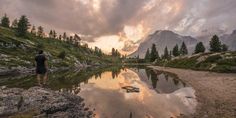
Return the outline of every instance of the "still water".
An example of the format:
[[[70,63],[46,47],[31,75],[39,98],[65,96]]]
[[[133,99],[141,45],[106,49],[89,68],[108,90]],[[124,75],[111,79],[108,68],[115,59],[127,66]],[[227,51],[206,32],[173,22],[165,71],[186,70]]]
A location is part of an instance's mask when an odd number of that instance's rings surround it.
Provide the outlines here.
[[[174,74],[165,72],[157,71],[147,68],[113,68],[111,69],[102,69],[101,71],[87,70],[76,72],[77,71],[69,72],[62,72],[49,75],[48,87],[54,90],[59,91],[67,91],[72,93],[78,95],[82,96],[85,100],[85,104],[91,109],[93,109],[96,115],[95,118],[164,118],[168,118],[172,117],[174,118],[183,114],[185,115],[189,115],[195,112],[195,108],[197,104],[195,93],[194,89],[184,83]],[[5,82],[0,80],[0,86],[13,87],[17,87],[28,88],[34,86],[35,81],[32,76],[28,77],[19,78],[17,79],[25,82],[13,82],[17,80],[11,78]]]
[[[101,118],[127,118],[131,117],[136,118],[166,118],[175,117],[183,114],[187,115],[193,113],[196,105],[196,101],[194,91],[191,87],[186,86],[186,84],[178,80],[176,76],[169,73],[160,72],[149,69],[125,69],[114,75],[114,73],[110,72],[106,72],[102,73],[99,77],[94,76],[89,79],[88,82],[80,84],[81,91],[78,94],[82,96],[85,100],[86,104],[91,108],[95,108],[96,117]],[[127,92],[127,90],[122,88],[123,87],[130,86],[139,89],[139,92]]]

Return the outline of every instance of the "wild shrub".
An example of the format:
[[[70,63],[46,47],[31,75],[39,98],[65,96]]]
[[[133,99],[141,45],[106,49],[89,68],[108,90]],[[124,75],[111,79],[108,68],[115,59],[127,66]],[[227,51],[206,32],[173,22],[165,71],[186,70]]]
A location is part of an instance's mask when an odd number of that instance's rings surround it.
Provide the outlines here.
[[[215,56],[211,56],[207,57],[205,61],[204,62],[208,63],[208,62],[212,63],[216,62],[221,59],[223,58],[219,55],[213,55]]]

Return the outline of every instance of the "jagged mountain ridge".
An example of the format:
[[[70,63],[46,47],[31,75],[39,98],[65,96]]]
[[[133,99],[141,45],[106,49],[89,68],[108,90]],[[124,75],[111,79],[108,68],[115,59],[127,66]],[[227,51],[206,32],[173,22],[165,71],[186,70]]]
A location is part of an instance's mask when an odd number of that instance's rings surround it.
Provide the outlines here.
[[[169,50],[172,50],[175,45],[178,44],[180,47],[183,41],[186,45],[190,53],[193,52],[195,45],[198,41],[198,40],[190,36],[182,36],[178,34],[168,30],[160,30],[150,35],[141,43],[136,51],[130,55],[130,57],[134,57],[139,55],[140,58],[144,58],[146,52],[148,48],[150,49],[152,45],[152,44],[156,44],[156,47],[159,52],[159,54],[163,54],[164,50],[165,47],[167,46]]]
[[[229,48],[229,50],[236,50],[236,30],[234,30],[231,34],[227,34],[220,36],[220,38],[222,42],[222,43],[226,44]]]
[[[167,46],[170,52],[173,48],[177,43],[180,47],[183,41],[184,41],[188,49],[189,53],[190,54],[194,52],[195,46],[198,42],[202,41],[204,44],[206,48],[206,51],[208,51],[209,46],[209,42],[212,36],[204,36],[195,38],[190,36],[182,36],[178,34],[168,30],[159,30],[154,33],[150,35],[141,43],[136,51],[130,55],[128,56],[131,57],[135,57],[139,55],[140,58],[144,58],[146,52],[148,48],[150,49],[153,43],[156,44],[156,47],[160,55],[163,54],[164,50],[165,47]],[[220,36],[219,37],[222,43],[222,44],[226,44],[229,48],[229,50],[235,51],[236,49],[236,30],[235,30],[230,34],[224,34]]]

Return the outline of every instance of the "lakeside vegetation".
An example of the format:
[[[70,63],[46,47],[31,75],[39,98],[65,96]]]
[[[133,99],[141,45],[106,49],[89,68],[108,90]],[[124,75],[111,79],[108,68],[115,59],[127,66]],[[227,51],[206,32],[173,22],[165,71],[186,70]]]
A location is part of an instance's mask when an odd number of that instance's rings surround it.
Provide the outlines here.
[[[178,68],[190,69],[197,70],[211,71],[218,72],[232,73],[236,73],[236,52],[226,52],[214,53],[210,52],[208,53],[203,53],[197,54],[190,56],[181,57],[173,59],[172,60],[161,63],[156,63],[156,65],[163,66]]]

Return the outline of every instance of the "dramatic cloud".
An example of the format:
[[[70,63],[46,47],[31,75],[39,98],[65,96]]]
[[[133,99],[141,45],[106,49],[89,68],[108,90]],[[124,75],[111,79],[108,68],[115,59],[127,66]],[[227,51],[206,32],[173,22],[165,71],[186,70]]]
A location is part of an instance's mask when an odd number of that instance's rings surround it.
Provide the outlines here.
[[[11,19],[17,18],[21,15],[24,14],[28,16],[32,24],[39,26],[39,25],[43,26],[46,30],[54,29],[60,33],[67,32],[72,34],[75,33],[79,34],[88,42],[90,46],[97,46],[108,52],[113,47],[117,48],[124,53],[129,53],[135,50],[144,37],[156,30],[161,30],[165,29],[172,30],[183,35],[191,35],[195,36],[204,35],[210,33],[223,33],[230,32],[234,29],[236,29],[236,21],[235,23],[236,15],[236,0],[0,0],[0,15],[7,13]],[[113,44],[117,42],[117,46]]]

